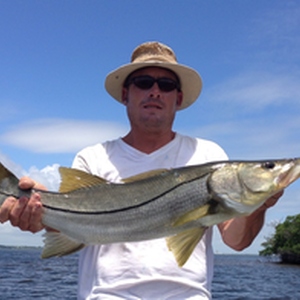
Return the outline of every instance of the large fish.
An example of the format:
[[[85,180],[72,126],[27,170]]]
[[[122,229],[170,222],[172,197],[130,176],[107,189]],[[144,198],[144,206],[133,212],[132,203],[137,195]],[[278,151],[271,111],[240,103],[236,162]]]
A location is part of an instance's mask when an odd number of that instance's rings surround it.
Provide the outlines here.
[[[110,183],[99,177],[78,170],[60,167],[60,172],[62,180],[59,193],[35,190],[40,193],[44,210],[42,220],[45,225],[58,231],[45,232],[45,244],[42,255],[44,258],[69,254],[80,249],[86,245],[149,240],[159,238],[166,237],[169,248],[174,254],[179,267],[185,263],[208,227],[238,216],[250,214],[263,204],[265,200],[286,187],[300,177],[300,158],[294,159],[259,161],[226,161],[216,162],[167,170],[160,170],[148,172],[125,180],[120,184]],[[20,197],[24,195],[29,196],[33,191],[23,191],[18,188],[18,179],[0,163],[0,206],[8,196]]]

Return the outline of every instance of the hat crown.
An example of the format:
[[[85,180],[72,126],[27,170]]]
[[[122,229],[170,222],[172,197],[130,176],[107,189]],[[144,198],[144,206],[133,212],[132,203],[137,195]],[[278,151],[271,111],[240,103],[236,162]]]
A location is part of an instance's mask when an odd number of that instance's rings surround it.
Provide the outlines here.
[[[171,48],[161,43],[157,42],[147,42],[138,46],[133,52],[131,58],[131,63],[152,62],[165,62],[177,64],[177,60],[175,54]]]

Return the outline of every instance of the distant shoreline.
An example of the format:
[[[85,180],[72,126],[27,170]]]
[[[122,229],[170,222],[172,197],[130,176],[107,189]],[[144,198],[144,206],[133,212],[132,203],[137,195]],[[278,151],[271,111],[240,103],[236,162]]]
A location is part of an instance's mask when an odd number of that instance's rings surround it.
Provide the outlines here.
[[[0,245],[0,249],[42,249],[42,247],[40,246],[18,246],[4,245]]]

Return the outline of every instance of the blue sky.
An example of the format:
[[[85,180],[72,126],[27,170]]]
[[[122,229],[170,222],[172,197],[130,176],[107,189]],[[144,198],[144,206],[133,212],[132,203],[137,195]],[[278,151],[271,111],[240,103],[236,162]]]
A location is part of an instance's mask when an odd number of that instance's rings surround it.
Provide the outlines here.
[[[251,0],[210,1],[198,0],[176,1],[155,1],[119,0],[105,1],[53,0],[49,1],[27,0],[0,0],[0,123],[0,160],[20,176],[27,174],[46,184],[50,189],[57,188],[58,182],[57,169],[59,165],[70,166],[76,152],[86,146],[124,135],[129,128],[124,108],[107,94],[104,87],[105,76],[112,70],[129,61],[132,50],[139,44],[146,41],[157,40],[167,44],[173,48],[180,63],[193,67],[201,74],[204,84],[200,99],[191,107],[178,113],[174,130],[185,134],[214,140],[224,148],[231,159],[261,159],[295,157],[300,157],[300,5],[298,1],[255,1]],[[286,216],[300,213],[300,183],[296,182],[286,190],[285,195],[276,206],[268,211],[264,228],[254,243],[243,253],[257,253],[261,243],[273,230],[273,224],[284,220]],[[42,245],[42,236],[22,232],[8,224],[0,225],[0,244],[13,245]],[[224,253],[232,252],[221,242],[217,232],[213,241],[216,252]]]

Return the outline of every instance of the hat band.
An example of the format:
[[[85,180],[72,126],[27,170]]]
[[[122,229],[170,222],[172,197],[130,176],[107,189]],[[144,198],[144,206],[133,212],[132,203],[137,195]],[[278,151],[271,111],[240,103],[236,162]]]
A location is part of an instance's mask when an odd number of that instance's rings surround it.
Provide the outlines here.
[[[175,64],[178,62],[173,59],[169,59],[164,56],[154,56],[156,57],[151,56],[147,57],[143,56],[145,57],[140,57],[134,60],[132,63],[144,63],[142,62],[149,63],[156,63],[165,62]]]

